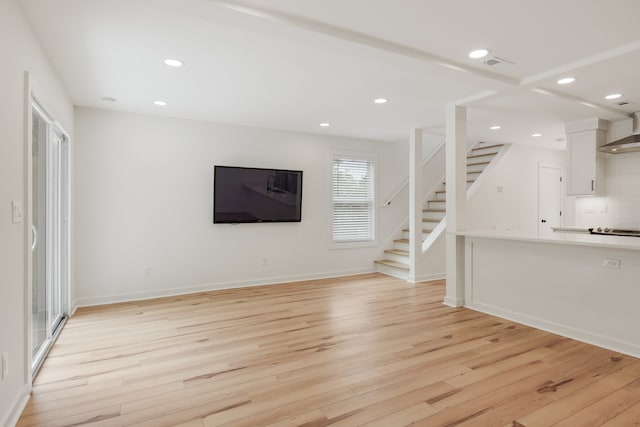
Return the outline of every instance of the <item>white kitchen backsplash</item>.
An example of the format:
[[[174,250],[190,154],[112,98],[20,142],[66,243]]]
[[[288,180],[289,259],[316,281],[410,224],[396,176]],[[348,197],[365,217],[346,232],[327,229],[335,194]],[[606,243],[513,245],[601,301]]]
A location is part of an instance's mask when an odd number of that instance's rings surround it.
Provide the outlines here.
[[[606,167],[606,197],[577,197],[575,210],[576,226],[581,227],[589,227],[600,226],[633,229],[640,229],[640,153],[625,153],[627,154],[608,155]]]

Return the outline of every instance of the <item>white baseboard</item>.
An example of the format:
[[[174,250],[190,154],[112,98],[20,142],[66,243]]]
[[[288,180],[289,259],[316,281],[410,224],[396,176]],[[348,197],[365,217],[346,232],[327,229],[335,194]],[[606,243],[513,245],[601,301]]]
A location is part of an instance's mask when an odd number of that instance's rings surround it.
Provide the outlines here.
[[[73,313],[79,307],[84,307],[117,303],[134,301],[181,295],[210,291],[269,285],[300,281],[324,279],[365,274],[376,272],[374,268],[368,269],[349,270],[318,274],[287,276],[232,282],[214,283],[178,288],[165,289],[134,293],[116,295],[82,298],[78,298],[72,303]]]
[[[503,318],[509,320],[539,329],[559,335],[618,352],[623,353],[640,359],[640,346],[632,343],[617,340],[569,326],[551,322],[519,313],[514,312],[490,305],[476,302],[472,302],[464,306],[467,308]]]
[[[464,306],[465,300],[462,298],[457,298],[446,296],[445,297],[443,301],[443,304],[454,308],[458,308]]]
[[[14,400],[13,404],[11,405],[10,410],[0,421],[0,426],[9,427],[14,427],[17,423],[27,403],[30,398],[31,388],[30,386],[24,385],[21,390]]]
[[[420,282],[429,281],[444,280],[446,277],[446,273],[434,273],[432,274],[426,274],[413,277],[409,277],[408,276],[407,281],[411,283],[416,283]]]

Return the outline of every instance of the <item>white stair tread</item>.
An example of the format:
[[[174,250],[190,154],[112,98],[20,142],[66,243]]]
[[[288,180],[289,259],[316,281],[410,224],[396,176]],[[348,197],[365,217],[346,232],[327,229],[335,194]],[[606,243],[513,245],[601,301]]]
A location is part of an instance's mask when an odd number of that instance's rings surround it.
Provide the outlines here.
[[[409,256],[409,252],[405,250],[397,249],[388,249],[383,252],[402,256]]]
[[[383,265],[408,271],[410,269],[408,264],[405,264],[385,259],[381,259],[383,260],[376,260],[375,263]]]
[[[476,154],[467,156],[467,159],[480,158],[478,157],[494,156],[498,154],[497,152],[490,152],[492,153],[480,154]]]
[[[492,145],[482,146],[477,146],[471,149],[474,150],[479,150],[498,147],[502,147],[505,145],[501,144],[496,144]]]

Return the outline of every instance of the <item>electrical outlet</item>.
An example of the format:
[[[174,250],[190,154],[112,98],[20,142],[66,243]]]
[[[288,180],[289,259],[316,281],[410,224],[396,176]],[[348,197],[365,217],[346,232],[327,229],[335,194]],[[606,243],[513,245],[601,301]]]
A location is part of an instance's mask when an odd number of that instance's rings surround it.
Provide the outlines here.
[[[603,259],[602,260],[602,266],[606,268],[616,269],[620,269],[620,260],[618,259],[609,259],[605,258]]]
[[[145,270],[145,277],[150,278],[148,277],[152,277],[153,273],[153,271],[151,267],[147,267]]]
[[[261,261],[262,266],[267,266],[269,263],[269,258],[265,257],[263,257],[262,256]]]
[[[1,360],[1,376],[3,380],[8,377],[9,370],[8,361],[8,352],[3,352],[0,358]]]

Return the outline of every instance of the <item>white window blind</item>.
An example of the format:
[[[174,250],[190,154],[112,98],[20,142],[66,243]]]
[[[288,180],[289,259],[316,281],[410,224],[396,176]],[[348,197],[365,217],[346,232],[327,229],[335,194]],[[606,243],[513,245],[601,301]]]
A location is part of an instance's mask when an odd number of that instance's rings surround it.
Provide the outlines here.
[[[337,243],[373,241],[374,237],[374,190],[373,167],[374,163],[372,159],[358,159],[335,157],[333,161],[333,214],[332,218],[333,241]]]

